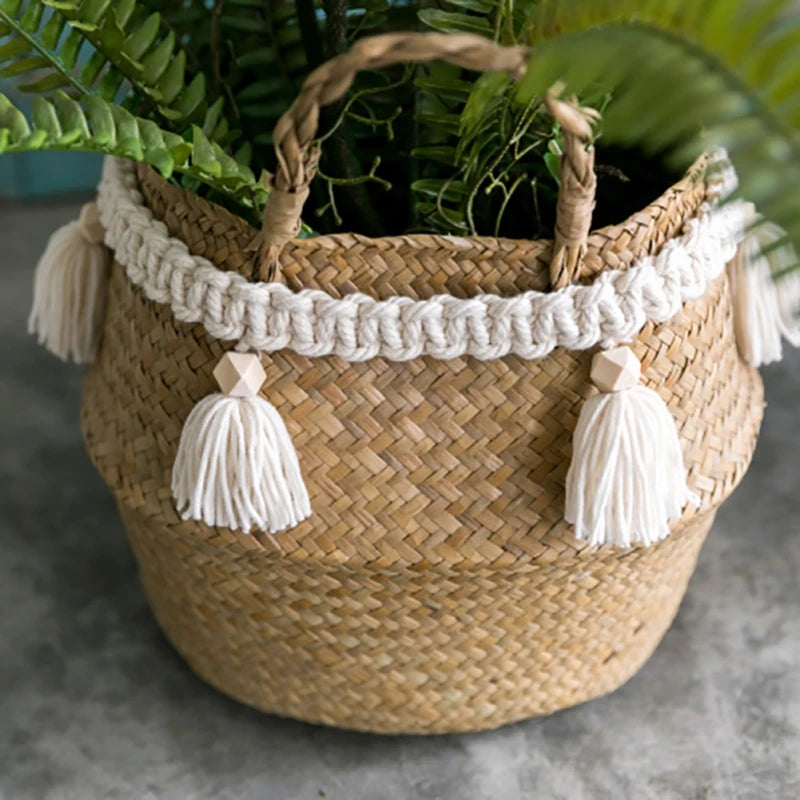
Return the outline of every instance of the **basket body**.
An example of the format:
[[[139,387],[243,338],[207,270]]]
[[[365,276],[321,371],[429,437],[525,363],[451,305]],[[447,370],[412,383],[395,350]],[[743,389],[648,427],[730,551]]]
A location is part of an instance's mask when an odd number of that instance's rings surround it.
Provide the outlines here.
[[[171,503],[170,472],[183,422],[194,404],[215,388],[211,372],[226,348],[199,327],[176,323],[169,308],[152,303],[114,266],[103,348],[87,379],[82,424],[91,456],[116,495],[155,615],[168,637],[201,677],[236,698],[270,712],[350,728],[391,733],[478,730],[565,707],[613,690],[636,671],[656,646],[675,613],[717,508],[739,481],[752,455],[763,406],[761,379],[737,356],[728,283],[724,275],[666,324],[646,326],[631,346],[643,364],[643,382],[663,395],[677,423],[691,486],[703,499],[699,509],[687,509],[668,540],[646,549],[585,548],[563,521],[563,489],[577,414],[589,392],[590,352],[556,351],[537,362],[510,356],[486,362],[473,359],[344,362],[336,356],[307,358],[287,350],[262,356],[268,379],[262,392],[282,414],[297,449],[315,514],[296,528],[267,539],[180,520]],[[545,285],[548,243],[530,243],[533,249],[476,241],[459,248],[440,236],[371,241],[355,237],[324,237],[285,253],[285,280],[308,285],[312,274],[328,292],[407,293],[420,298],[442,290],[465,296],[481,291],[507,293]],[[175,236],[222,267],[243,268],[249,232],[231,216],[143,174],[146,203]],[[658,249],[694,212],[703,196],[691,183],[666,195],[646,214],[594,236],[587,263],[617,267]],[[386,276],[393,262],[414,275]]]

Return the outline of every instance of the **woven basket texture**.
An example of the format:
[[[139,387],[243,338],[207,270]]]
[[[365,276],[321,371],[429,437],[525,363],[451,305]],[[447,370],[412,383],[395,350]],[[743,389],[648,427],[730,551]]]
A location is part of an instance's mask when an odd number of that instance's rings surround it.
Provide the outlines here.
[[[200,677],[232,696],[265,711],[360,730],[421,733],[485,729],[575,704],[611,691],[634,673],[653,651],[675,614],[717,508],[742,478],[752,455],[763,409],[762,381],[737,355],[727,278],[723,275],[667,324],[646,326],[631,346],[643,363],[643,382],[664,397],[678,426],[691,486],[703,499],[700,509],[688,508],[668,539],[647,549],[586,548],[563,520],[564,486],[578,412],[593,390],[588,375],[592,353],[558,350],[536,362],[518,358],[345,362],[335,356],[310,359],[289,351],[261,355],[268,379],[261,393],[278,408],[295,443],[314,512],[307,522],[269,538],[180,520],[170,496],[170,472],[183,423],[196,402],[217,389],[211,372],[226,348],[198,327],[175,322],[169,308],[149,302],[114,265],[102,352],[88,375],[82,418],[88,451],[118,500],[154,613],[168,637]],[[459,296],[546,288],[552,243],[414,236],[370,240],[354,234],[291,242],[281,254],[281,275],[292,288],[316,287],[338,296],[357,290],[382,300],[396,293],[421,298],[443,291]],[[224,268],[251,274],[253,229],[236,217],[140,169],[140,181],[146,204],[190,249]],[[701,163],[654,204],[625,222],[591,234],[581,276],[585,280],[602,268],[624,268],[680,232],[705,198]]]

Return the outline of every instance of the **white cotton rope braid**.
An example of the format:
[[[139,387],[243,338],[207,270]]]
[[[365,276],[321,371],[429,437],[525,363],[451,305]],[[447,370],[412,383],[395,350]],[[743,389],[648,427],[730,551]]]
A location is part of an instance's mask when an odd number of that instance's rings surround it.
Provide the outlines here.
[[[686,302],[702,296],[708,283],[722,273],[744,235],[745,203],[736,201],[718,205],[736,186],[735,174],[723,151],[712,154],[706,201],[683,235],[670,240],[658,255],[641,258],[629,269],[604,271],[589,285],[574,285],[549,293],[529,291],[507,298],[487,294],[465,300],[442,294],[419,302],[403,296],[379,301],[357,292],[338,300],[319,290],[294,291],[278,283],[252,283],[236,273],[219,270],[209,260],[190,254],[185,244],[169,235],[166,227],[145,207],[132,162],[107,157],[98,194],[100,211],[107,242],[130,279],[153,301],[169,305],[177,321],[202,324],[213,338],[238,342],[239,349],[268,352],[289,348],[309,358],[334,354],[347,361],[362,361],[377,357],[399,362],[425,355],[445,360],[467,355],[488,360],[512,354],[528,359],[542,358],[558,347],[580,351],[599,345],[606,348],[631,340],[649,322],[662,323],[676,314]]]

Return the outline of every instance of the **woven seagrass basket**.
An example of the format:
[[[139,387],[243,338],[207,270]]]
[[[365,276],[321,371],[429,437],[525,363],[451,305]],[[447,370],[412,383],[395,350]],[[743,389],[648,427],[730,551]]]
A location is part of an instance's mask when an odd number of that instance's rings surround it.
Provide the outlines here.
[[[283,416],[297,452],[314,511],[308,520],[273,535],[236,531],[182,519],[172,504],[170,474],[184,421],[197,401],[216,389],[212,370],[232,343],[209,334],[206,326],[180,322],[169,304],[152,300],[130,277],[129,264],[113,265],[102,348],[86,384],[81,422],[91,456],[116,497],[154,614],[169,639],[201,678],[239,700],[272,713],[349,728],[390,733],[479,730],[560,709],[611,691],[634,674],[654,650],[673,618],[717,509],[742,478],[752,455],[763,407],[761,380],[736,352],[728,280],[723,271],[667,322],[645,322],[629,344],[643,365],[643,383],[663,397],[676,421],[690,485],[702,501],[672,525],[670,537],[650,547],[587,547],[564,520],[564,486],[578,412],[593,390],[588,376],[593,350],[556,347],[538,360],[510,354],[495,358],[419,356],[405,360],[301,355],[291,346],[260,354],[268,380],[261,391]],[[576,139],[571,158],[567,130],[556,242],[416,235],[371,239],[353,233],[288,240],[256,232],[243,220],[162,180],[151,169],[109,162],[104,183],[117,183],[156,232],[222,271],[253,277],[255,240],[262,246],[261,277],[340,298],[359,293],[371,299],[506,296],[593,281],[607,270],[624,271],[661,252],[706,211],[710,195],[705,158],[654,203],[620,224],[587,234],[594,187],[584,145]],[[282,166],[274,184],[284,200],[313,175],[313,139],[318,107],[345,89],[341,62],[318,69],[275,133]],[[509,52],[493,46],[471,58],[449,37],[409,37],[347,63],[348,74],[369,64],[438,57],[480,68],[508,67]],[[103,212],[121,231],[133,224],[100,191]],[[140,235],[134,246],[151,247]]]

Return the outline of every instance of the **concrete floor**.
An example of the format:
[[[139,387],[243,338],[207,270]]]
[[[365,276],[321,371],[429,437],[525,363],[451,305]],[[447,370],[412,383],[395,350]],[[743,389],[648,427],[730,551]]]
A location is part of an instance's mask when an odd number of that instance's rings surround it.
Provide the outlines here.
[[[482,800],[631,798],[635,800],[795,800],[800,794],[800,421],[800,353],[765,371],[770,406],[753,467],[742,486],[721,512],[676,621],[647,667],[614,695],[546,718],[513,725],[493,733],[432,738],[385,738],[334,731],[265,716],[227,699],[196,679],[166,643],[148,612],[129,548],[110,496],[84,454],[78,423],[81,370],[58,363],[24,334],[32,269],[49,231],[75,214],[75,203],[28,208],[0,207],[0,504],[0,797],[4,800],[90,799],[227,800]]]

